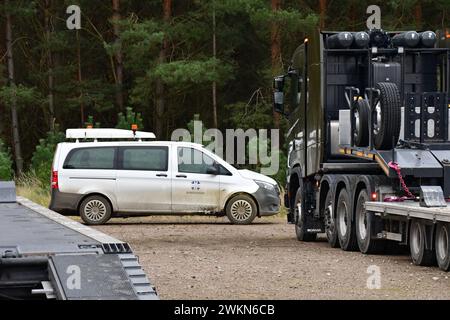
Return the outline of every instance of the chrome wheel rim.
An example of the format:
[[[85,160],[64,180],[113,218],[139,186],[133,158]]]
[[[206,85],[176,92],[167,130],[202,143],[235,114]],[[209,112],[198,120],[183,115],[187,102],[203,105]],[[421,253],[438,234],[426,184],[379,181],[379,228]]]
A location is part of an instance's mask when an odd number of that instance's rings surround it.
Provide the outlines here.
[[[440,259],[443,260],[444,260],[447,258],[448,254],[448,240],[449,242],[447,230],[444,226],[442,226],[438,237],[438,244],[436,248]]]
[[[382,122],[381,116],[382,118],[381,111],[381,104],[382,103],[378,102],[375,107],[374,114],[375,112],[375,115],[373,125],[373,130],[374,134],[378,134],[380,132],[381,128],[381,120]]]
[[[325,211],[325,227],[327,235],[329,235],[329,236],[333,233],[334,229],[333,212],[333,208],[331,202],[327,207]]]
[[[367,214],[365,208],[360,204],[359,203],[358,214],[359,212],[358,226],[360,238],[363,240],[366,239],[367,233]]]
[[[414,254],[417,255],[420,253],[421,234],[420,232],[418,223],[417,222],[413,224],[413,227],[411,233],[411,249]]]
[[[105,217],[107,211],[105,206],[104,203],[98,200],[92,200],[88,202],[87,202],[84,208],[84,212],[86,217],[92,221],[97,222],[101,220]]]
[[[346,235],[347,231],[347,216],[348,210],[347,205],[344,201],[340,202],[339,207],[338,213],[339,215],[339,230],[342,236]]]
[[[231,214],[234,219],[241,222],[246,220],[250,218],[253,212],[252,206],[251,205],[248,201],[244,200],[237,200],[232,204],[231,209]]]
[[[358,135],[359,137],[359,128],[360,118],[358,110],[355,110],[354,113],[355,124],[354,133],[355,139]]]

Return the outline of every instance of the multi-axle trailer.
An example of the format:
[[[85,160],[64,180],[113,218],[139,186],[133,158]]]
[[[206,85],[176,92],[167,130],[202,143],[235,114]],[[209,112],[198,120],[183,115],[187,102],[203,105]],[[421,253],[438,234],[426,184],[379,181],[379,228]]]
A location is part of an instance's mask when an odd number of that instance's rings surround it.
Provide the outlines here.
[[[289,208],[288,221],[295,224],[297,238],[302,241],[314,241],[318,233],[325,232],[330,245],[345,250],[359,250],[364,253],[382,252],[388,240],[409,246],[413,262],[418,265],[428,265],[436,262],[442,270],[450,270],[450,208],[446,205],[450,197],[450,153],[449,120],[450,63],[449,34],[430,32],[385,32],[381,30],[370,30],[366,32],[312,32],[295,51],[288,74],[274,78],[274,109],[288,117],[291,126],[287,134],[289,145],[285,205]],[[289,83],[286,100],[284,93],[285,83]]]
[[[72,300],[110,299],[117,300],[153,300],[159,298],[128,244],[62,216],[22,197],[16,197],[14,182],[0,182],[0,299],[49,299]]]

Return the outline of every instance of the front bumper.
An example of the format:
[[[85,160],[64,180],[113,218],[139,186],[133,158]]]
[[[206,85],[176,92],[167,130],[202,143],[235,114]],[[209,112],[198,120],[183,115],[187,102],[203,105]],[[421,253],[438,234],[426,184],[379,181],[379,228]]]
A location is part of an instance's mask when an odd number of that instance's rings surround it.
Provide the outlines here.
[[[280,194],[278,188],[274,191],[269,191],[261,187],[257,191],[252,194],[257,201],[259,208],[259,216],[269,216],[278,214],[280,210],[280,205],[281,203],[280,198]]]

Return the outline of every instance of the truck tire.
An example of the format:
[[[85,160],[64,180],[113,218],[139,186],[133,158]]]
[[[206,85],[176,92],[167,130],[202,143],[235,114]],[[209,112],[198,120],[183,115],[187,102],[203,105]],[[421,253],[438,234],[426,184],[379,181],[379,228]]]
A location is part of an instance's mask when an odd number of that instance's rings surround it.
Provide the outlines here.
[[[393,148],[397,143],[400,135],[401,117],[401,102],[399,89],[395,83],[381,82],[376,85],[376,87],[380,92],[379,100],[376,106],[372,109],[373,139],[375,149],[382,150],[388,150]]]
[[[450,225],[447,223],[438,223],[436,229],[435,242],[436,260],[439,268],[445,271],[449,271],[450,269]]]
[[[317,233],[310,233],[307,231],[306,222],[307,217],[304,213],[305,211],[304,206],[304,202],[302,201],[303,195],[303,187],[301,183],[297,191],[294,204],[295,228],[297,239],[298,241],[309,242],[315,241],[317,237]]]
[[[361,147],[365,147],[369,145],[369,115],[370,109],[368,101],[365,99],[360,98],[355,101],[355,106],[353,116],[355,121],[354,132],[354,142],[356,146]]]
[[[331,247],[335,248],[339,247],[339,243],[336,226],[335,221],[335,214],[333,196],[331,190],[329,190],[326,197],[324,205],[324,219],[325,231],[328,242]]]
[[[434,264],[435,260],[435,255],[433,250],[429,250],[425,248],[426,236],[426,230],[425,225],[418,220],[412,220],[410,227],[409,239],[410,253],[412,260],[415,265],[424,266],[429,266]]]
[[[346,189],[341,189],[336,207],[336,222],[338,237],[341,248],[345,251],[356,251],[357,247],[355,232],[355,228],[354,224],[352,220],[352,214],[350,197]]]
[[[226,209],[226,214],[229,220],[233,224],[242,225],[251,224],[255,218],[257,214],[257,206],[254,200],[250,196],[243,194],[234,196],[227,204]]]
[[[371,212],[367,212],[364,206],[364,202],[369,201],[369,197],[366,189],[362,189],[359,193],[356,204],[355,213],[355,219],[356,237],[358,245],[360,252],[366,254],[379,253],[383,251],[385,245],[385,241],[380,240],[372,238],[373,229],[375,228],[376,224],[375,216]]]
[[[80,216],[86,225],[101,225],[106,223],[111,217],[112,211],[111,206],[108,200],[104,197],[98,195],[90,196],[83,200],[80,206]]]

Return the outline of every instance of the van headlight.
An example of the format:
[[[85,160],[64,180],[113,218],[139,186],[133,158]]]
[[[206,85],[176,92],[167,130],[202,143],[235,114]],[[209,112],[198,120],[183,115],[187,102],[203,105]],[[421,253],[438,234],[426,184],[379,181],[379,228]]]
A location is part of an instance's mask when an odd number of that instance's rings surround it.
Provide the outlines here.
[[[255,180],[254,180],[258,185],[259,187],[263,188],[268,191],[275,192],[276,190],[276,185],[271,184],[263,181]]]

